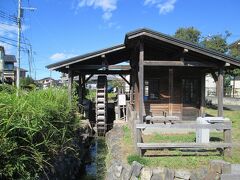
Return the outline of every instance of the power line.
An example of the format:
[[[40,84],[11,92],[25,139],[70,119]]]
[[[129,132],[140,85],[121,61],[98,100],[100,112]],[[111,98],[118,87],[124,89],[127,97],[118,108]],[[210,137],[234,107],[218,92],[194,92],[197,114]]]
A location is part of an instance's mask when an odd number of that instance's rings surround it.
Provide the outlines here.
[[[12,46],[17,47],[17,45],[10,43],[0,39],[0,42],[7,44]],[[24,48],[21,47],[21,51],[26,52],[27,52],[28,49]]]
[[[6,37],[0,36],[0,38],[11,41],[16,42],[17,42],[17,40],[11,39]],[[21,43],[27,45],[31,45],[25,42],[21,41]]]
[[[4,29],[6,31],[4,32],[10,33],[16,35],[17,35],[17,33],[13,31],[12,31],[7,28],[3,26],[0,26],[0,28]],[[16,28],[17,28],[17,27],[16,26]]]
[[[7,25],[5,26],[9,26],[18,27],[14,24],[12,24],[4,22],[0,22],[0,24]]]
[[[13,22],[17,23],[17,17],[13,15],[9,15],[9,14],[1,10],[0,11],[0,17],[8,20]]]

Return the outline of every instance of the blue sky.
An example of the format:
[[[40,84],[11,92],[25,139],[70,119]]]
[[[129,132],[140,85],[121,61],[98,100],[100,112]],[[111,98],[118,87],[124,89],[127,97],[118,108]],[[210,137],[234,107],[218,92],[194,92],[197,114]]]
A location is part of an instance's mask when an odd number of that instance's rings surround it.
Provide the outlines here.
[[[223,33],[227,30],[231,32],[232,36],[227,40],[230,42],[240,39],[240,26],[239,22],[240,16],[239,10],[240,4],[240,0],[145,0],[22,0],[24,8],[29,6],[37,8],[34,12],[25,10],[24,14],[23,27],[23,34],[33,46],[36,75],[37,79],[49,76],[50,72],[44,66],[73,56],[79,55],[118,44],[123,43],[124,36],[127,32],[144,27],[150,28],[160,32],[172,35],[180,27],[186,27],[193,26],[200,30],[203,36],[211,35],[219,33]],[[1,37],[6,37],[10,39],[16,40],[16,27],[10,19],[5,17],[0,17],[0,34],[0,39],[13,44],[17,42],[4,40]],[[17,15],[17,0],[0,0],[0,10],[9,15]],[[6,48],[7,53],[12,54],[16,54],[16,49],[14,46],[1,42]],[[23,52],[21,66],[28,69],[28,62],[26,53]],[[59,74],[55,72],[51,73],[54,78],[58,78]]]

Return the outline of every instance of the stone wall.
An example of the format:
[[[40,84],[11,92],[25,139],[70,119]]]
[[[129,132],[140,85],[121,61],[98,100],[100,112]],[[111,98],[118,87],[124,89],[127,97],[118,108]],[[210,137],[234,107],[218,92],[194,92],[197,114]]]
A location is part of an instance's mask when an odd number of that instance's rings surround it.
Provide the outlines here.
[[[240,164],[231,164],[221,160],[215,160],[211,161],[209,166],[197,169],[192,170],[178,169],[173,169],[161,167],[157,167],[153,168],[147,167],[135,161],[130,165],[123,161],[122,150],[120,143],[123,137],[124,133],[121,125],[114,125],[113,129],[107,133],[106,138],[106,142],[109,149],[110,157],[110,161],[107,168],[108,169],[107,173],[106,180],[139,180],[137,179],[146,180],[200,180],[204,179],[209,180],[216,180],[220,179],[227,180],[231,180],[240,179]]]
[[[223,104],[226,105],[240,105],[240,98],[234,98],[228,97],[224,97],[223,100]],[[206,96],[206,102],[208,102],[210,104],[214,104],[214,105],[218,103],[217,101],[217,97],[212,97],[208,96],[207,98]]]

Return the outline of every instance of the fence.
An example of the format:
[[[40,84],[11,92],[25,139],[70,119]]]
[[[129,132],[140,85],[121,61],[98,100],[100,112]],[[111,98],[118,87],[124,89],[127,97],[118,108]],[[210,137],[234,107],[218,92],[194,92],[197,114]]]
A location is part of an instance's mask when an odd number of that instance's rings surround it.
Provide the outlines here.
[[[240,98],[240,88],[237,88],[228,87],[224,88],[224,97]],[[216,92],[216,88],[214,87],[206,87],[206,96],[213,97],[217,96]]]
[[[208,124],[202,124],[192,123],[194,124],[187,123],[167,124],[136,124],[136,129],[138,129],[142,132],[144,129],[149,128],[155,128],[186,129],[213,129],[222,130],[223,132],[224,142],[220,142],[216,143],[215,142],[207,143],[194,143],[196,142],[188,143],[150,143],[139,141],[138,140],[137,145],[138,149],[139,147],[140,155],[142,155],[142,151],[147,150],[155,150],[169,148],[185,148],[190,149],[188,148],[201,149],[216,149],[220,148],[223,149],[223,152],[225,156],[231,156],[232,150],[232,136],[231,134],[232,124],[230,120],[227,120],[220,123]],[[214,117],[215,121],[219,118],[219,120],[223,118],[221,117]],[[208,118],[208,119],[213,117],[206,117]]]

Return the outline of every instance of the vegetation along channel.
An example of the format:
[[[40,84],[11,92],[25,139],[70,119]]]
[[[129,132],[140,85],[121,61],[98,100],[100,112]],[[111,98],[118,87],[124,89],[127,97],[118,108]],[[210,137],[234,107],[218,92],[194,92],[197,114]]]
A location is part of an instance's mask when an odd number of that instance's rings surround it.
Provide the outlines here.
[[[107,150],[104,138],[100,138],[89,136],[91,131],[86,121],[78,111],[77,103],[74,97],[70,105],[68,101],[68,97],[66,88],[32,89],[27,89],[18,90],[18,97],[17,91],[13,86],[5,85],[0,85],[0,145],[0,179],[104,179],[105,165],[105,161]]]

